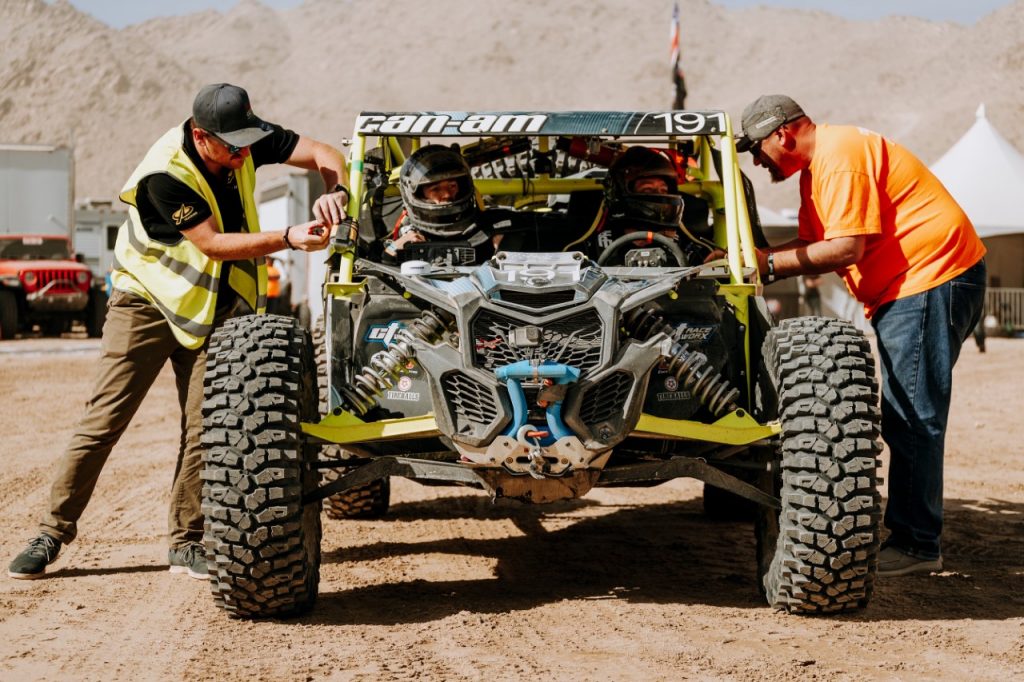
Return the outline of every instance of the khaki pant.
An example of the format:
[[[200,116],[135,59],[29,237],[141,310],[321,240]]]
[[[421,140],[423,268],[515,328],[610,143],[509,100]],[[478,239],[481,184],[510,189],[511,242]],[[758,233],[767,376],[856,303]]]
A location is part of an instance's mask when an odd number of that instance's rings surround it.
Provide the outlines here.
[[[166,362],[170,359],[174,371],[181,413],[181,437],[171,492],[171,501],[168,521],[171,547],[203,539],[203,517],[200,509],[202,457],[201,448],[203,384],[207,345],[195,350],[184,348],[175,338],[167,321],[157,309],[136,295],[116,290],[111,295],[102,337],[102,351],[95,387],[79,425],[60,461],[51,492],[49,513],[42,520],[40,530],[66,544],[77,536],[77,524],[94,490],[100,473],[112,449],[124,432]]]

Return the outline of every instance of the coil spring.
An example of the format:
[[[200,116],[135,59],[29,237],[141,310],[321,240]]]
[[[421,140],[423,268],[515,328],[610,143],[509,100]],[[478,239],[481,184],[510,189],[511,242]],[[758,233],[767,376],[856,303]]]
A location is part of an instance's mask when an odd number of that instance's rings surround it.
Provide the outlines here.
[[[406,327],[398,331],[388,347],[373,355],[366,366],[355,376],[351,386],[340,387],[340,391],[346,408],[361,417],[377,405],[378,398],[394,386],[395,382],[407,371],[406,367],[415,357],[414,340],[422,340],[428,343],[437,343],[448,326],[443,319],[432,311],[425,311],[421,317],[414,320]]]
[[[671,348],[667,370],[687,390],[696,395],[716,418],[737,409],[736,401],[740,391],[729,386],[728,381],[715,370],[704,354],[690,349],[686,343],[679,340],[677,331],[666,323],[663,316],[650,308],[640,307],[627,313],[624,326],[627,334],[640,340],[646,340],[658,332],[663,332],[672,337],[674,342]]]

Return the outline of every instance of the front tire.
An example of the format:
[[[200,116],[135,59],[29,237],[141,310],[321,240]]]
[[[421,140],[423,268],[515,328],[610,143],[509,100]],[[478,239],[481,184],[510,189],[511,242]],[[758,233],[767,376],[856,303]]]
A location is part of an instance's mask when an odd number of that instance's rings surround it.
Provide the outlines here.
[[[768,402],[775,403],[782,426],[780,450],[772,464],[771,486],[782,502],[781,512],[761,507],[756,524],[759,577],[767,601],[774,607],[796,613],[823,613],[866,607],[872,593],[879,545],[880,499],[878,492],[880,414],[873,356],[865,336],[848,322],[824,318],[789,319],[770,331],[764,343],[763,355],[773,394]]]
[[[303,504],[303,495],[317,488],[316,447],[307,442],[300,423],[316,419],[316,376],[310,336],[292,317],[252,315],[229,320],[211,337],[205,380],[203,443],[206,447],[202,509],[206,518],[204,538],[211,575],[211,588],[217,604],[235,617],[285,616],[303,612],[311,607],[318,593],[321,531],[319,502]]]

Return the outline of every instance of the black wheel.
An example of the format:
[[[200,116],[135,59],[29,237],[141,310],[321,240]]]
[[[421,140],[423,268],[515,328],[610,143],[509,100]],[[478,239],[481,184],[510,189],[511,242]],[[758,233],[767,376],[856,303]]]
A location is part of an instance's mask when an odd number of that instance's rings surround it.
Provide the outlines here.
[[[95,288],[91,293],[89,302],[86,312],[85,326],[89,338],[98,338],[102,335],[102,331],[105,321],[107,309],[108,295],[103,291]]]
[[[776,409],[782,424],[781,446],[773,461],[767,484],[781,498],[781,512],[761,507],[756,523],[759,579],[769,605],[795,613],[831,612],[866,607],[872,593],[879,543],[880,501],[878,486],[880,415],[873,357],[866,337],[848,322],[814,317],[790,319],[768,333],[763,349],[765,367],[771,378],[763,401]]]
[[[324,502],[324,511],[328,517],[335,519],[361,519],[380,518],[388,511],[390,499],[390,483],[388,478],[384,478],[329,496]],[[319,391],[319,410],[321,415],[327,414],[329,408],[328,391],[326,335],[324,329],[324,318],[320,317],[314,327],[313,338],[317,367]],[[321,448],[320,457],[322,461],[338,461],[348,458],[345,451],[340,445],[326,445]],[[336,480],[352,469],[343,466],[321,469],[322,483],[326,484]]]
[[[211,337],[205,378],[204,423],[205,464],[202,509],[205,516],[204,542],[210,567],[212,592],[218,605],[237,617],[287,616],[307,610],[316,599],[319,580],[321,526],[319,502],[303,505],[303,493],[315,490],[318,480],[316,467],[317,447],[307,442],[300,424],[316,420],[316,376],[310,336],[292,317],[253,315],[230,319]]]
[[[14,294],[8,291],[0,291],[0,339],[8,340],[14,338],[18,330],[18,312],[17,301]]]

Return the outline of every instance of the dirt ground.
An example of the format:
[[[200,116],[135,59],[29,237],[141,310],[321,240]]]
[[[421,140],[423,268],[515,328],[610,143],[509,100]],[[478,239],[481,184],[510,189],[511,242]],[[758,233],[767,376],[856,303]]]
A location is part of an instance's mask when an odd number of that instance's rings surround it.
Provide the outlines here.
[[[1024,342],[993,338],[983,356],[969,340],[957,369],[946,461],[945,571],[938,575],[879,580],[870,608],[852,615],[812,618],[779,614],[766,607],[756,589],[752,525],[710,521],[702,516],[699,484],[681,480],[647,490],[597,490],[581,501],[550,507],[495,506],[484,495],[458,488],[423,487],[400,479],[394,482],[392,511],[383,521],[326,521],[320,598],[312,614],[285,621],[231,621],[214,606],[207,584],[167,572],[165,521],[177,436],[172,377],[165,371],[108,463],[74,544],[66,547],[51,577],[31,582],[0,577],[0,679],[497,680],[505,679],[728,680],[1004,680],[1024,678],[1024,469],[1021,465]],[[31,339],[0,342],[0,524],[0,561],[9,562],[31,536],[46,502],[52,470],[89,393],[96,341]]]

